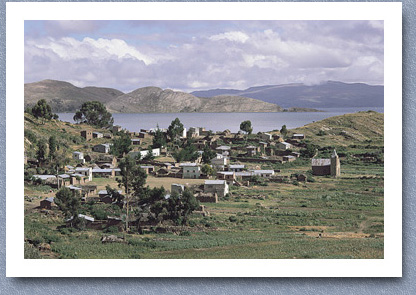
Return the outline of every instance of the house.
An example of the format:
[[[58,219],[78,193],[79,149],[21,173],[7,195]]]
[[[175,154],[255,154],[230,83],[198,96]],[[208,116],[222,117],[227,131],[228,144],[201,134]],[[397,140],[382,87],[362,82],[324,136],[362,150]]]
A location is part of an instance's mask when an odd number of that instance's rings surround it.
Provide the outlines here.
[[[292,146],[292,145],[286,142],[280,142],[276,144],[277,149],[280,150],[286,150],[291,148]]]
[[[268,133],[261,133],[259,136],[261,140],[266,141],[271,141],[272,139],[272,135]]]
[[[84,223],[85,221],[86,225],[88,225],[94,222],[95,219],[93,217],[82,214],[78,214],[78,218],[84,220]],[[73,218],[74,219],[72,215],[70,218],[65,221],[67,224],[72,222]]]
[[[297,181],[306,182],[307,180],[307,176],[304,174],[298,174],[297,177]]]
[[[103,138],[103,133],[97,132],[93,132],[92,135],[93,138]]]
[[[315,175],[319,176],[330,175],[336,177],[340,176],[340,161],[335,149],[334,150],[329,159],[312,159],[312,174]]]
[[[180,137],[185,138],[187,137],[187,129],[185,128],[183,128],[182,136]]]
[[[241,164],[232,164],[234,165],[229,165],[228,170],[231,171],[236,172],[240,172],[244,170],[245,169],[245,165]]]
[[[113,201],[112,197],[108,192],[107,190],[100,190],[98,193],[100,201],[107,204],[111,204]],[[122,190],[118,190],[118,193],[122,194]]]
[[[154,148],[156,149],[152,149],[152,155],[155,157],[160,156],[160,148]],[[142,159],[143,158],[147,156],[149,152],[148,150],[144,150],[144,151],[137,152],[140,153]],[[132,153],[132,154],[136,152],[129,152],[129,154]],[[136,156],[137,158],[137,153]]]
[[[249,180],[254,174],[253,172],[247,171],[243,171],[241,172],[235,172],[234,175],[235,173],[235,178],[238,179],[245,180]]]
[[[200,178],[201,173],[200,166],[199,166],[195,163],[181,163],[180,166],[182,169],[182,174],[183,172],[182,178],[196,179]]]
[[[200,136],[199,131],[201,130],[197,127],[190,127],[187,133],[187,138],[191,138],[198,137]]]
[[[230,154],[231,148],[230,146],[220,146],[216,148],[217,153],[218,153],[224,156],[228,156]]]
[[[100,144],[93,146],[93,150],[94,152],[105,153],[109,153],[110,151],[110,144],[108,143],[104,144]]]
[[[199,202],[206,203],[218,203],[218,194],[214,192],[215,193],[211,193],[199,192],[199,193],[195,195],[195,197]]]
[[[150,133],[144,132],[139,132],[138,137],[144,139],[148,138],[152,138],[152,135],[148,134]]]
[[[305,139],[305,135],[303,134],[293,134],[292,137],[292,139]]]
[[[226,180],[228,184],[229,183],[233,183],[233,182],[235,179],[235,172],[231,171],[219,171],[221,172],[217,172],[217,179],[222,180]]]
[[[205,180],[204,185],[204,193],[216,193],[219,197],[223,197],[227,194],[229,193],[229,187],[226,180]]]
[[[296,157],[292,155],[286,155],[288,156],[283,156],[283,161],[288,162],[292,162],[296,160]]]
[[[71,176],[67,174],[61,174],[59,175],[58,176],[58,183],[59,181],[58,187],[60,187],[65,186],[70,184],[71,180]]]
[[[313,158],[312,161],[312,174],[317,176],[330,175],[331,164],[331,160],[329,159],[319,159]]]
[[[113,135],[110,133],[104,133],[103,136],[104,138],[111,139],[113,138]]]
[[[83,129],[80,133],[81,137],[83,137],[87,140],[91,140],[93,138],[92,131],[84,130]]]
[[[154,172],[155,168],[154,170],[154,166],[147,166],[143,165],[139,167],[147,172],[146,173],[146,174],[150,174],[150,173]]]
[[[82,189],[82,193],[83,195],[88,197],[89,196],[96,194],[97,189],[97,185],[83,185],[81,187]]]
[[[79,174],[80,174],[88,178],[88,181],[92,181],[92,168],[86,167],[76,167],[75,170],[76,173]]]
[[[107,169],[95,168],[91,170],[94,177],[104,177],[111,178],[115,176],[115,169],[110,169],[112,168]]]
[[[251,145],[246,147],[247,154],[248,156],[252,156],[256,155],[257,151],[258,153],[258,148],[255,146]]]
[[[112,132],[114,133],[121,132],[122,131],[122,127],[118,125],[112,127]]]
[[[42,209],[46,209],[50,210],[54,201],[54,198],[53,197],[49,197],[41,201],[40,202],[40,208]]]
[[[56,181],[56,176],[54,175],[33,175],[33,178],[36,179],[41,179],[42,181],[51,183]]]
[[[275,174],[274,170],[250,170],[250,172],[252,172],[254,176],[259,176],[264,178],[268,178],[274,175]]]
[[[226,165],[228,165],[229,161],[229,159],[228,158],[223,156],[219,154],[217,154],[217,157],[213,159],[211,159],[211,163],[214,168],[218,170],[224,170]]]
[[[185,188],[185,186],[181,184],[172,183],[171,186],[171,193],[177,192],[178,194],[182,194],[184,192]]]
[[[132,145],[140,145],[141,141],[142,140],[134,138],[132,139],[131,140]]]
[[[81,152],[76,151],[71,155],[73,155],[73,159],[77,161],[80,161],[81,163],[85,163],[84,154]]]

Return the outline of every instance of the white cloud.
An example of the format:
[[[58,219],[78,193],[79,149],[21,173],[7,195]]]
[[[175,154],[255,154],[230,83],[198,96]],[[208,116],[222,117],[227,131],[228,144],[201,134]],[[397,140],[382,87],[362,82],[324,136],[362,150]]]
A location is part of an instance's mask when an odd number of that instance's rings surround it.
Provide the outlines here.
[[[69,37],[65,37],[56,40],[53,38],[46,39],[40,42],[28,41],[28,45],[38,48],[52,51],[54,53],[64,60],[87,59],[110,59],[114,58],[119,59],[135,59],[143,61],[146,64],[151,64],[155,62],[153,58],[142,53],[132,46],[128,45],[124,40],[116,39],[106,39],[100,38],[96,40],[91,38],[86,37],[81,41]]]
[[[232,41],[234,42],[245,43],[249,38],[250,37],[246,34],[242,32],[238,31],[230,31],[232,32],[227,32],[215,35],[209,37],[209,40],[213,41],[226,40]]]

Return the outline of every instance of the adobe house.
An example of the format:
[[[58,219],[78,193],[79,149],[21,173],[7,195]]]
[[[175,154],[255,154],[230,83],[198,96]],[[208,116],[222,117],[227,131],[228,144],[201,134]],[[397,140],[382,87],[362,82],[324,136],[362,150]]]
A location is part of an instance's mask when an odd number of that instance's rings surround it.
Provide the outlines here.
[[[282,150],[286,150],[291,148],[292,147],[291,144],[290,144],[286,142],[280,142],[276,144],[277,149]]]
[[[93,132],[92,135],[93,138],[103,138],[103,134],[99,132]]]
[[[145,170],[146,174],[150,174],[150,173],[154,172],[155,169],[154,166],[147,166],[143,165],[139,167],[144,170]]]
[[[80,135],[86,139],[87,140],[91,140],[93,137],[92,131],[84,130],[83,129],[80,133]]]
[[[54,204],[54,199],[53,197],[49,197],[41,201],[40,202],[40,208],[42,209],[46,209],[50,210],[52,206],[53,202]]]
[[[243,171],[245,169],[245,165],[241,164],[231,164],[233,165],[229,165],[228,170],[228,171],[239,172]]]
[[[204,187],[204,193],[215,193],[220,197],[224,197],[228,192],[229,194],[229,187],[226,181],[224,180],[205,180]]]
[[[233,183],[233,182],[235,179],[235,172],[233,171],[222,171],[217,173],[217,179],[222,180],[226,180],[228,184],[229,183]]]
[[[305,139],[305,135],[303,134],[293,134],[292,137],[292,139]]]
[[[141,141],[141,140],[137,138],[135,138],[131,139],[132,146],[133,145],[140,145]]]
[[[336,177],[340,176],[340,161],[335,149],[334,150],[329,159],[312,159],[312,169],[313,175],[322,176],[326,175],[330,175]]]
[[[112,127],[112,132],[114,133],[121,132],[122,131],[122,127],[118,125]]]
[[[251,145],[246,147],[247,155],[252,156],[256,155],[257,151],[258,153],[258,148],[255,146]]]
[[[110,149],[110,144],[106,143],[107,144],[100,144],[93,146],[93,150],[94,152],[105,153],[109,153]]]
[[[261,140],[266,141],[271,141],[272,139],[272,135],[268,133],[261,133],[259,136]]]
[[[184,192],[185,188],[185,186],[181,184],[172,183],[171,186],[171,193],[177,192],[178,194],[182,194]]]
[[[283,156],[283,161],[288,162],[292,162],[296,160],[296,157],[292,155],[286,155],[288,156]]]
[[[198,201],[204,203],[218,203],[218,197],[217,193],[204,193],[200,192],[195,196]]]

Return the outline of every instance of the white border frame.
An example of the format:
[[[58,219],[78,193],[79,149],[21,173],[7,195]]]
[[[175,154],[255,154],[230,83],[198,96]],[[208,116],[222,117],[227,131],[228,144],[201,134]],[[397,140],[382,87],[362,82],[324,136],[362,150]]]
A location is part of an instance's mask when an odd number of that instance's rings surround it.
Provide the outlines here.
[[[6,170],[6,219],[6,277],[13,277],[213,277],[402,277],[402,140],[400,135],[402,128],[402,3],[286,3],[282,2],[250,3],[227,3],[223,2],[209,3],[196,2],[188,3],[157,2],[133,3],[86,2],[82,3],[7,3],[6,4],[6,70],[6,152],[7,165]],[[384,72],[385,100],[385,138],[394,140],[385,141],[385,188],[384,259],[316,259],[300,260],[278,259],[189,259],[185,260],[167,259],[142,260],[122,259],[32,260],[24,259],[24,247],[23,243],[24,227],[23,199],[24,189],[22,185],[23,171],[23,140],[24,124],[23,120],[24,100],[24,20],[61,20],[59,19],[82,20],[120,20],[124,19],[161,20],[320,20],[384,20],[385,38],[385,68]]]

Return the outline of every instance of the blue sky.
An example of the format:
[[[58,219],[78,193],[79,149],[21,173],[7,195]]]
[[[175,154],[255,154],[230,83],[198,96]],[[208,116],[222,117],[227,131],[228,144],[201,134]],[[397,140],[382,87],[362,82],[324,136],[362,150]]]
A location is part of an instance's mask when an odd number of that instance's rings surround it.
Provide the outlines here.
[[[109,87],[128,92],[140,87],[151,86],[187,91],[217,88],[228,88],[243,89],[254,86],[276,84],[296,83],[315,84],[330,80],[349,82],[361,82],[381,86],[384,82],[384,27],[382,21],[25,21],[25,83],[35,82],[45,79],[51,79],[67,81],[79,87],[92,86]]]

